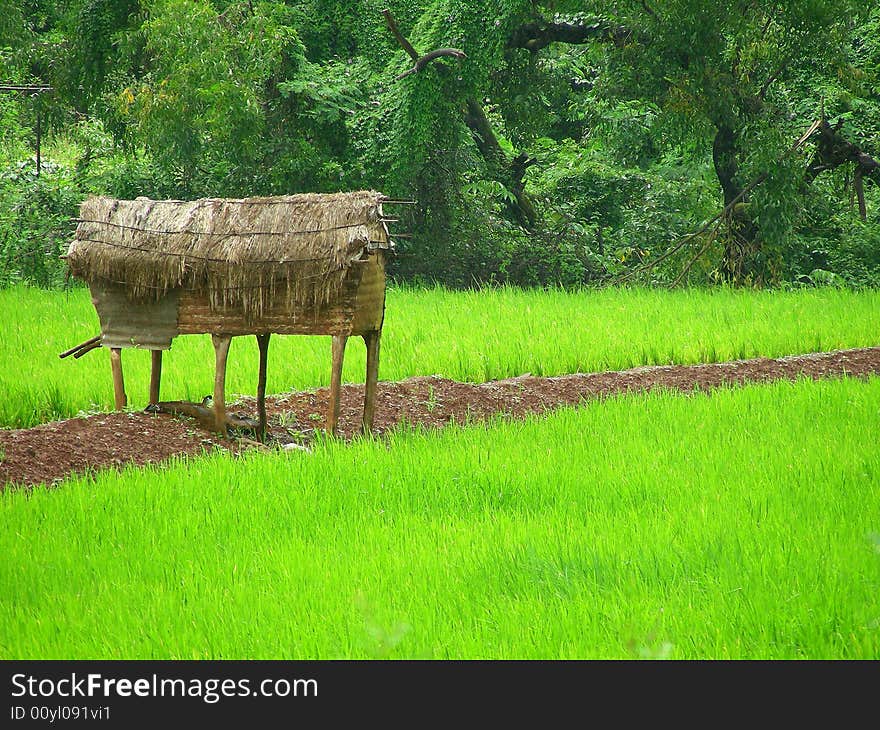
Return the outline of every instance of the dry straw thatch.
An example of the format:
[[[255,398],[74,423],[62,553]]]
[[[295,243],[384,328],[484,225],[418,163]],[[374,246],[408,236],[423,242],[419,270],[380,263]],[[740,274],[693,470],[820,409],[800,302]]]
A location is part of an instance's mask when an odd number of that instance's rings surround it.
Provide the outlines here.
[[[202,199],[194,201],[120,200],[93,196],[81,204],[80,221],[66,257],[72,274],[90,283],[97,281],[124,286],[132,301],[158,300],[172,288],[207,294],[213,310],[241,310],[249,320],[258,317],[270,306],[286,302],[291,312],[313,310],[335,300],[351,265],[369,250],[391,247],[381,208],[383,196],[373,190],[346,193],[297,195],[235,199]]]

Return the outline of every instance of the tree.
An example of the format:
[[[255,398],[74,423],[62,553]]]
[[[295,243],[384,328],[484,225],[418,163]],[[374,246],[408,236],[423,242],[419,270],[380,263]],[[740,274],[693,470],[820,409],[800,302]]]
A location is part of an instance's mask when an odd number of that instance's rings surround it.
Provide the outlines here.
[[[105,0],[83,0],[68,20],[75,41],[69,49],[70,69],[61,88],[71,103],[101,119],[107,129],[132,152],[144,150],[164,180],[156,192],[178,196],[267,194],[326,189],[340,185],[338,159],[346,146],[346,128],[340,117],[362,101],[356,84],[337,63],[312,64],[296,29],[301,17],[297,10],[279,1],[236,2],[181,0],[147,0],[110,3]]]
[[[749,1],[719,3],[708,0],[675,0],[654,6],[648,2],[595,3],[554,3],[551,7],[512,1],[498,8],[496,16],[466,3],[449,0],[434,3],[412,30],[418,48],[461,47],[469,59],[453,73],[415,74],[409,83],[397,137],[408,150],[406,167],[400,175],[417,177],[437,161],[418,157],[441,128],[447,146],[463,139],[451,129],[463,121],[454,108],[466,109],[464,121],[485,163],[486,174],[504,184],[517,203],[528,198],[521,183],[525,153],[501,154],[488,114],[480,113],[486,104],[499,105],[498,116],[510,137],[528,138],[517,127],[517,114],[505,108],[513,90],[522,93],[515,77],[529,71],[537,56],[556,44],[601,46],[603,57],[592,84],[598,98],[651,102],[660,113],[654,128],[668,140],[703,140],[710,152],[723,206],[730,206],[721,266],[722,275],[737,283],[759,282],[773,276],[772,261],[789,237],[796,221],[805,160],[784,157],[787,147],[819,113],[820,101],[809,85],[829,78],[829,69],[844,71],[855,28],[867,18],[864,7],[855,3],[808,0],[784,4]],[[762,173],[766,176],[761,188],[746,192],[748,183]],[[523,205],[513,219],[533,223]],[[541,88],[524,95],[539,106]],[[500,176],[505,164],[511,172]]]
[[[721,269],[733,282],[759,281],[768,275],[764,265],[772,248],[778,249],[789,233],[796,214],[798,185],[802,174],[802,162],[783,156],[791,141],[821,112],[808,86],[798,88],[791,85],[792,80],[822,77],[825,66],[843,63],[853,19],[860,15],[858,5],[810,0],[779,5],[771,2],[714,3],[689,1],[666,3],[653,9],[645,3],[633,3],[619,21],[640,31],[612,57],[639,75],[642,90],[671,112],[671,124],[684,113],[708,124],[712,135],[712,161],[726,206],[741,201],[731,210]],[[791,94],[810,97],[814,107],[805,118],[792,113]],[[745,186],[763,172],[769,177],[755,193],[744,193]],[[678,120],[678,124],[693,125],[693,120]],[[650,66],[634,59],[651,59]]]
[[[795,277],[832,264],[834,241],[848,235],[847,215],[869,227],[875,199],[880,128],[880,12],[848,0],[797,0],[782,6],[763,0],[718,3],[701,0],[594,2],[505,0],[491,7],[462,0],[392,1],[386,6],[370,0],[29,0],[25,4],[0,0],[0,58],[14,80],[54,85],[46,111],[54,127],[84,142],[75,168],[77,183],[110,194],[191,197],[372,188],[419,202],[401,212],[404,237],[393,271],[459,285],[488,281],[578,284],[641,271],[653,281],[678,282],[683,275],[757,284]],[[11,157],[24,156],[31,110],[7,96],[0,106]],[[791,153],[792,142],[823,114],[826,118],[813,138]],[[723,208],[723,224],[686,239]],[[852,207],[834,211],[843,187],[852,194]]]

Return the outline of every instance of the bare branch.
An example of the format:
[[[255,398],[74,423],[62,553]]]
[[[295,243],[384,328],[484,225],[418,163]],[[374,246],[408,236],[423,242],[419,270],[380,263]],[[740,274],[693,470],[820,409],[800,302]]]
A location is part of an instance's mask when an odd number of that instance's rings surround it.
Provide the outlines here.
[[[420,71],[430,62],[440,57],[453,57],[459,59],[467,58],[462,50],[454,48],[445,48],[437,49],[421,56],[399,30],[389,9],[384,9],[382,13],[390,30],[399,44],[415,62],[413,67],[398,75],[395,80],[399,80],[405,77]]]
[[[536,163],[534,159],[523,153],[510,160],[500,145],[480,104],[474,98],[467,98],[465,103],[464,120],[478,149],[486,162],[492,177],[503,185],[512,193],[513,199],[507,204],[515,221],[528,230],[534,228],[536,217],[534,207],[525,191],[524,177],[528,167]],[[461,59],[466,58],[466,54],[459,49],[451,48],[437,49],[421,56],[400,32],[389,10],[385,9],[383,13],[389,28],[399,43],[415,61],[415,66],[397,76],[398,80],[421,70],[429,63],[437,58],[450,57]]]
[[[395,80],[399,80],[409,75],[421,71],[427,64],[436,59],[444,56],[462,59],[467,57],[465,53],[459,49],[451,48],[442,48],[430,52],[418,58],[414,66],[406,71],[398,75]]]
[[[704,246],[688,261],[674,281],[670,284],[670,288],[675,288],[684,280],[687,274],[695,263],[706,253],[715,240],[721,225],[722,220],[719,219],[711,233],[707,236],[707,240]]]
[[[389,28],[396,39],[401,46],[415,62],[419,60],[419,55],[407,39],[402,35],[397,26],[389,9],[385,9],[381,12],[385,18]]]

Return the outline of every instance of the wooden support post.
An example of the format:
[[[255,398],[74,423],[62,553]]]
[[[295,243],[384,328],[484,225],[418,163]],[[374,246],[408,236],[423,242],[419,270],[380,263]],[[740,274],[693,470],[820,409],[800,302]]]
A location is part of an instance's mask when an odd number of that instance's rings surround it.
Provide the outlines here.
[[[375,403],[378,375],[380,339],[381,334],[378,330],[364,335],[367,352],[366,360],[365,392],[362,430],[364,434],[371,433],[375,412]]]
[[[227,359],[232,336],[212,334],[212,340],[215,350],[215,376],[213,400],[215,419],[215,430],[223,436],[227,436],[227,425],[225,403],[225,383]]]
[[[160,395],[160,386],[162,367],[162,350],[151,350],[151,374],[149,398],[149,404],[154,405],[158,404]]]
[[[270,333],[256,334],[260,355],[258,377],[257,398],[258,424],[258,439],[261,443],[265,442],[267,422],[265,402],[266,384],[267,357],[270,338]]]
[[[41,173],[41,141],[42,127],[41,123],[42,111],[42,106],[38,95],[36,102],[36,176],[39,177]]]
[[[111,366],[113,379],[115,406],[116,410],[121,410],[125,408],[127,404],[127,399],[125,391],[120,348],[111,348],[110,352]]]
[[[332,365],[327,424],[326,431],[332,435],[336,435],[337,424],[339,415],[341,386],[344,354],[348,337],[344,335],[334,335],[332,339]]]

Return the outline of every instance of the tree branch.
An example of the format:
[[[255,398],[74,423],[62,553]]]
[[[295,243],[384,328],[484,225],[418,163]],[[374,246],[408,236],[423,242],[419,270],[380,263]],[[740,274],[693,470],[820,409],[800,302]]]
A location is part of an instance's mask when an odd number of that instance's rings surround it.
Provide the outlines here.
[[[389,9],[384,9],[382,13],[389,28],[401,47],[407,52],[414,61],[418,61],[419,55],[406,38],[402,35],[397,26]]]
[[[649,270],[685,247],[685,245],[720,222],[724,218],[734,210],[735,206],[739,203],[756,187],[765,181],[770,175],[766,172],[762,172],[747,185],[731,200],[726,204],[724,208],[695,232],[687,234],[674,242],[672,247],[655,259],[636,268],[622,274],[612,281],[613,284],[618,284],[632,277]],[[780,162],[799,149],[815,132],[821,125],[821,121],[816,121],[799,137],[788,151],[779,158]]]
[[[525,191],[524,177],[528,168],[536,163],[535,159],[524,153],[519,154],[510,161],[501,146],[481,106],[474,98],[467,98],[465,106],[464,121],[489,169],[492,178],[504,185],[514,196],[516,202],[509,205],[510,211],[518,223],[528,230],[534,229],[537,216],[532,203]]]
[[[511,48],[522,48],[535,52],[554,42],[573,44],[581,44],[596,40],[608,41],[621,44],[632,40],[634,35],[631,30],[623,26],[614,25],[602,20],[586,25],[561,22],[553,23],[541,19],[524,25],[513,31],[507,45]]]
[[[478,149],[485,161],[490,176],[512,193],[513,200],[507,203],[512,219],[530,231],[534,228],[537,217],[534,207],[525,190],[524,176],[529,166],[535,164],[535,160],[522,152],[511,160],[502,148],[480,104],[473,97],[465,100],[464,120]],[[399,43],[415,62],[414,67],[397,76],[398,80],[413,73],[417,73],[433,60],[446,56],[457,58],[466,58],[466,54],[461,50],[452,48],[437,49],[421,56],[400,32],[389,10],[382,11],[389,28]]]
[[[461,59],[467,58],[465,53],[459,49],[451,48],[442,48],[430,52],[420,57],[418,57],[414,66],[406,71],[398,75],[395,80],[399,80],[411,74],[419,72],[430,62],[438,58],[446,56]]]
[[[778,68],[778,69],[769,76],[758,93],[758,98],[762,101],[764,100],[767,92],[774,81],[777,80],[787,67],[789,61],[784,61]]]
[[[708,236],[704,245],[696,254],[690,258],[678,275],[669,286],[673,288],[677,287],[685,278],[687,274],[695,263],[704,255],[715,241],[723,219],[719,219],[715,226]]]
[[[845,139],[840,132],[844,121],[841,117],[833,127],[823,118],[819,126],[819,138],[814,156],[807,168],[805,176],[807,183],[812,183],[819,174],[826,170],[833,169],[845,163],[850,162],[854,163],[861,178],[867,177],[880,186],[880,162],[854,144]]]
[[[660,19],[656,12],[648,5],[646,0],[641,0],[641,4],[643,8],[646,12],[657,21],[661,20]]]
[[[419,72],[429,63],[438,58],[446,56],[461,59],[466,58],[466,54],[458,48],[441,48],[420,56],[408,40],[400,31],[389,9],[384,9],[382,13],[390,30],[399,44],[416,63],[412,68],[398,75],[395,80],[399,80],[411,74]]]

